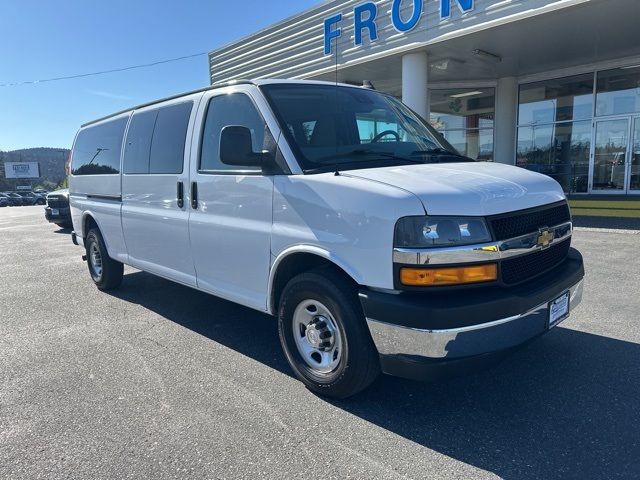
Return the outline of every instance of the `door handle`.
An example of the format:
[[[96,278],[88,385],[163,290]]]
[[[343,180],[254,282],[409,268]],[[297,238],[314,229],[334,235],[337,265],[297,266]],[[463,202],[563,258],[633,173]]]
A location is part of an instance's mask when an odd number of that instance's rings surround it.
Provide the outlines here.
[[[191,205],[192,209],[197,209],[198,207],[198,198],[197,190],[198,192],[197,186],[197,182],[192,182],[191,185]]]
[[[178,208],[182,209],[184,205],[184,185],[182,181],[178,181],[177,184],[177,204]]]

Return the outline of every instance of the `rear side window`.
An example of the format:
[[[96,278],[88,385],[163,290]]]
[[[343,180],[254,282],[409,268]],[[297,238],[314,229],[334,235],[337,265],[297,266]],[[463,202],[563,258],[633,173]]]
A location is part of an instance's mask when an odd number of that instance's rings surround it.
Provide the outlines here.
[[[124,174],[175,174],[183,172],[184,154],[188,125],[193,103],[189,102],[134,114],[127,135],[124,159]]]
[[[157,115],[157,110],[153,110],[134,114],[130,123],[128,131],[124,157],[123,170],[125,174],[145,174],[149,172],[149,165],[151,142]]]
[[[85,175],[118,174],[120,167],[120,157],[124,133],[124,131],[129,117],[124,117],[85,128],[79,132],[74,146],[71,167],[73,175]]]
[[[192,107],[192,102],[188,102],[159,109],[155,127],[151,146],[150,167],[150,173],[181,173],[183,170],[184,154],[187,130]]]
[[[202,142],[200,164],[199,171],[214,171],[235,170],[239,167],[223,164],[220,160],[220,137],[223,128],[227,126],[243,126],[251,129],[254,152],[261,152],[265,146],[265,138],[266,126],[265,122],[249,97],[245,94],[235,93],[236,94],[223,95],[212,97],[208,106]],[[262,170],[258,167],[243,167],[242,170]]]

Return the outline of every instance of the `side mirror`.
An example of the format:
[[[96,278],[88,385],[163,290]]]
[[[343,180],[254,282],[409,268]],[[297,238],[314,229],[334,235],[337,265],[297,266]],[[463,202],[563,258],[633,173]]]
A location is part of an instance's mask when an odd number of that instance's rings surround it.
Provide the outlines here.
[[[262,166],[264,153],[259,153],[253,152],[252,136],[249,128],[242,126],[226,126],[221,130],[220,147],[220,158],[221,162],[227,165],[250,167],[257,167]]]

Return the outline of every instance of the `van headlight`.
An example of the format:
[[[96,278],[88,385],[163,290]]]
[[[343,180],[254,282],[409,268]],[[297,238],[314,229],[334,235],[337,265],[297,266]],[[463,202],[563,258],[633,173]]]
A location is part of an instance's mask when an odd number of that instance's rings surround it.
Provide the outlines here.
[[[396,224],[394,240],[394,246],[398,248],[426,248],[469,245],[491,242],[492,238],[484,218],[478,217],[427,216],[402,217]]]

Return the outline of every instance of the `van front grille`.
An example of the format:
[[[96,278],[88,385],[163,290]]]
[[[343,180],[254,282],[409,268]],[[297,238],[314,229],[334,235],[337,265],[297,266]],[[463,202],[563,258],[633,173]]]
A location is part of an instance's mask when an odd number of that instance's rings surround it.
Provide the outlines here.
[[[555,204],[533,209],[523,211],[497,215],[489,218],[489,222],[494,234],[495,239],[499,241],[517,237],[538,231],[540,228],[556,226],[570,221],[571,219],[568,203],[564,202],[561,204]]]
[[[568,254],[571,242],[570,238],[543,250],[510,259],[501,261],[501,275],[503,283],[511,285],[523,282],[541,274],[553,268],[563,262]]]

